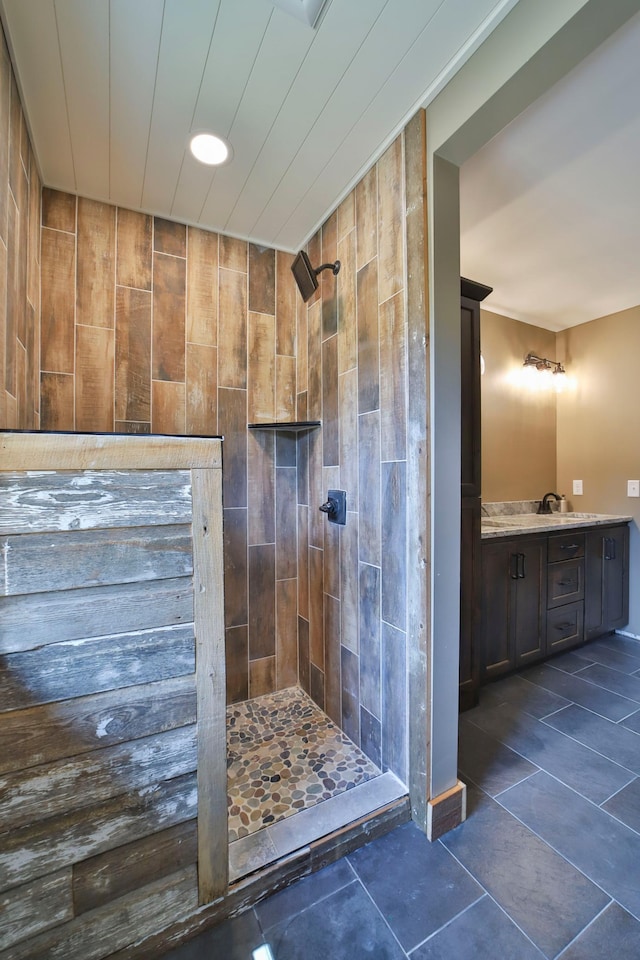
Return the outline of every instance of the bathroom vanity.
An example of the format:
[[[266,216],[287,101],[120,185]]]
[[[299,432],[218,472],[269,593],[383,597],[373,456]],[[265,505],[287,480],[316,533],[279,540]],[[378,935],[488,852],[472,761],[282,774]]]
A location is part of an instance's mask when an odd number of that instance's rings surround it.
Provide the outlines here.
[[[559,514],[541,515],[529,514],[483,517],[481,532],[481,612],[478,645],[481,683],[528,665],[624,626],[628,621],[629,576],[628,569],[629,538],[628,517],[594,514]]]

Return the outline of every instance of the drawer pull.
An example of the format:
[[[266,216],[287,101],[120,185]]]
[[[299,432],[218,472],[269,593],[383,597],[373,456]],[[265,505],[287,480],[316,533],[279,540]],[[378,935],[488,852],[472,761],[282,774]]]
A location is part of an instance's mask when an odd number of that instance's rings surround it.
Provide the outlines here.
[[[569,622],[565,623],[557,624],[555,626],[556,630],[561,631],[565,630],[574,626],[574,624],[573,624]]]
[[[560,549],[563,550],[574,550],[578,549],[580,545],[578,544],[572,543],[574,544],[560,545]]]

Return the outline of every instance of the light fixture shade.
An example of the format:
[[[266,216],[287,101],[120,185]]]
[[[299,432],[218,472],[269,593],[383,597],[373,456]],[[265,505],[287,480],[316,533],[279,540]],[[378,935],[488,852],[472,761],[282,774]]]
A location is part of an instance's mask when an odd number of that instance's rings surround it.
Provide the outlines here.
[[[200,162],[206,165],[217,166],[221,165],[227,162],[231,159],[232,153],[230,145],[224,140],[216,135],[206,132],[199,132],[192,135],[189,144],[190,150],[193,156]]]

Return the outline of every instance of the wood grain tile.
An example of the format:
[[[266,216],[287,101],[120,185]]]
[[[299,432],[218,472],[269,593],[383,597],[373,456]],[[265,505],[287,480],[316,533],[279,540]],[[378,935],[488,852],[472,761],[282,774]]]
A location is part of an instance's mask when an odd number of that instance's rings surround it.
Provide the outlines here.
[[[337,292],[339,285],[339,277],[334,276],[332,270],[324,270],[320,276],[322,299],[322,333],[323,339],[334,336],[337,331],[338,314],[337,309]],[[333,213],[323,225],[321,232],[322,251],[321,255],[322,263],[334,263],[337,258],[337,214]]]
[[[248,258],[249,268],[249,310],[254,312],[275,315],[275,250],[265,247],[261,247],[254,244],[249,244],[249,253]]]
[[[225,387],[246,388],[247,384],[247,274],[220,268],[219,275],[219,329],[218,333],[219,355],[219,386]]]
[[[76,429],[80,431],[100,432],[113,430],[114,420],[114,377],[115,355],[115,333],[113,329],[76,325],[76,374],[75,381]]]
[[[31,425],[31,417],[27,409],[26,381],[27,371],[27,363],[26,350],[22,343],[18,340],[16,355],[16,370],[18,413],[18,425],[20,429],[28,429]]]
[[[188,435],[206,435],[213,436],[217,434],[217,348],[196,343],[187,343],[186,350],[186,431]]]
[[[296,467],[276,467],[276,499],[275,503],[276,523],[276,579],[281,580],[287,580],[297,577],[297,515],[296,492]]]
[[[406,531],[407,527],[406,506],[406,463],[401,462],[382,462],[381,467],[381,484],[383,509],[381,520],[382,607],[382,619],[401,630],[406,630]]]
[[[322,343],[322,423],[323,445],[323,464],[327,466],[338,465],[340,455],[339,418],[338,377],[338,339],[336,335]]]
[[[355,228],[355,190],[352,190],[340,204],[337,210],[337,217],[338,221],[337,228],[337,240],[339,241]]]
[[[152,292],[120,286],[116,289],[116,358],[115,381],[115,416],[117,420],[129,421],[151,421],[151,322]]]
[[[380,720],[372,715],[364,707],[360,707],[360,735],[359,746],[368,757],[380,768],[382,768],[382,737]]]
[[[341,592],[340,587],[341,583],[340,568],[340,537],[343,530],[341,526],[329,522],[325,517],[324,532],[323,567],[324,593],[340,600]],[[326,484],[327,489],[335,489],[332,485]]]
[[[8,278],[11,277],[11,256],[13,253],[13,265],[16,300],[14,306],[16,313],[16,332],[21,343],[25,346],[26,338],[27,248],[28,242],[28,182],[24,169],[20,163],[19,192],[16,199],[18,214],[16,225],[16,232],[12,244],[10,236],[8,251],[9,255],[8,268]]]
[[[10,112],[10,85],[11,65],[6,45],[2,36],[0,56],[0,183],[4,185],[4,189],[0,190],[0,237],[6,245],[7,241],[7,210],[8,192],[6,188],[9,178],[9,134]]]
[[[276,387],[275,406],[275,421],[294,421],[296,417],[296,361],[294,357],[276,355],[275,362]]]
[[[276,587],[276,688],[281,689],[296,685],[298,681],[298,642],[297,585],[295,579],[278,580]]]
[[[42,192],[42,226],[71,233],[76,233],[76,211],[77,199],[75,195],[45,187]]]
[[[374,716],[381,720],[381,642],[380,603],[381,597],[380,568],[361,562],[359,577],[360,601],[359,605],[360,665],[360,703]]]
[[[359,416],[359,543],[360,559],[365,562],[380,565],[380,524],[381,520],[380,493],[380,420],[379,413],[375,412]]]
[[[234,238],[223,235],[221,235],[219,245],[219,264],[220,268],[228,269],[247,273],[248,269],[248,247],[247,242]]]
[[[248,379],[249,423],[273,422],[275,418],[275,319],[272,315],[250,312],[248,318],[249,337],[248,344]]]
[[[114,206],[79,197],[77,212],[77,269],[76,292],[76,323],[104,327],[113,328],[115,323],[114,291],[115,287],[115,262],[116,210]]]
[[[297,503],[309,505],[309,433],[303,433],[298,435],[296,457],[297,455]],[[298,406],[298,417],[303,420],[307,418],[301,416],[300,406]]]
[[[10,195],[8,203],[8,239],[4,269],[5,288],[6,292],[4,380],[6,390],[13,396],[17,398],[17,362],[16,355],[17,343],[21,327],[20,316],[23,311],[19,296],[19,260],[18,255],[19,233],[19,215],[13,197]]]
[[[118,207],[117,214],[117,259],[116,282],[121,285],[147,290],[151,290],[152,282],[152,247],[153,219],[147,215]]]
[[[325,663],[325,710],[328,715],[336,724],[340,725],[342,720],[342,700],[341,696],[342,678],[341,674],[340,611],[340,601],[325,593],[324,602]]]
[[[379,302],[383,303],[402,289],[404,285],[404,243],[403,198],[404,192],[403,179],[404,165],[401,135],[388,148],[378,162],[378,232],[379,240],[378,259],[379,281]]]
[[[297,308],[299,296],[291,268],[294,255],[281,251],[276,251],[276,353],[281,356],[296,357],[296,338]]]
[[[275,656],[275,544],[262,544],[249,547],[249,649],[250,661]]]
[[[379,339],[377,285],[377,260],[372,260],[357,273],[357,341],[359,400],[359,413],[365,413],[379,408]]]
[[[37,346],[37,331],[38,325],[35,309],[28,300],[26,304],[27,322],[27,341],[25,345],[25,428],[30,429],[34,427],[33,419],[39,407],[39,381],[40,377],[39,364],[39,350]]]
[[[297,313],[297,346],[296,363],[297,389],[299,393],[306,393],[308,389],[308,310],[306,304],[300,304]]]
[[[340,647],[342,689],[342,701],[341,720],[344,730],[357,746],[361,739],[359,719],[360,715],[359,702],[360,698],[359,683],[359,661],[357,656],[351,651],[343,646]]]
[[[250,661],[249,688],[249,695],[251,699],[273,692],[276,688],[276,655],[269,657]]]
[[[226,507],[247,507],[247,403],[246,390],[218,389],[218,431],[224,438],[223,461],[223,500]]]
[[[189,226],[188,230],[187,285],[187,341],[212,346],[217,346],[218,296],[218,255],[219,239],[216,233]]]
[[[150,422],[126,421],[116,420],[114,428],[116,432],[128,434],[148,435],[151,431],[151,426]]]
[[[307,392],[308,412],[309,419],[315,420],[322,419],[322,355],[321,328],[322,318],[320,301],[316,301],[308,310],[308,388]]]
[[[164,219],[156,216],[153,221],[153,245],[154,251],[182,258],[186,257],[186,226],[180,223]]]
[[[357,333],[355,247],[356,241],[354,230],[338,243],[338,256],[341,262],[338,307],[339,367],[340,374],[357,366]]]
[[[34,159],[31,166],[31,174],[29,186],[28,242],[27,297],[38,313],[40,308],[40,244],[41,222],[41,185]],[[0,221],[2,215],[0,211]]]
[[[245,701],[249,696],[249,667],[248,644],[248,627],[245,625],[225,630],[225,660],[227,704]]]
[[[355,193],[357,244],[357,256],[356,265],[358,271],[377,255],[377,169],[375,165],[356,186]]]
[[[316,665],[319,669],[324,670],[324,602],[323,577],[323,551],[310,545],[308,553],[309,571],[309,642],[310,662]]]
[[[298,506],[297,511],[297,552],[298,568],[297,572],[298,594],[298,614],[308,622],[309,616],[309,575],[308,552],[308,506]]]
[[[310,662],[310,695],[316,704],[324,711],[325,706],[325,679],[324,672],[314,664]]]
[[[302,688],[310,695],[310,672],[309,649],[309,624],[307,620],[300,616],[298,618],[298,652],[299,674],[299,682]]]
[[[309,433],[309,504],[310,508],[309,519],[309,541],[311,545],[322,548],[324,541],[324,515],[319,510],[319,506],[326,501],[326,493],[323,476],[322,453],[322,443],[321,430],[314,430]]]
[[[380,399],[381,421],[381,455],[383,460],[400,460],[406,458],[406,332],[404,298],[403,293],[398,293],[381,305],[379,310],[380,330]]]
[[[7,251],[3,242],[0,242],[0,393],[4,396],[6,385],[6,365],[7,342],[9,335],[9,330],[11,325],[7,323]],[[10,350],[15,350],[13,344],[10,344]]]
[[[247,548],[247,508],[224,508],[224,562],[225,584],[225,623],[228,628],[248,623],[248,571]]]
[[[358,415],[357,411],[358,397],[358,372],[355,368],[339,376],[338,388],[339,392],[339,438],[340,488],[346,491],[348,499],[348,510],[358,510]]]
[[[11,71],[10,82],[10,109],[9,132],[9,185],[14,197],[18,197],[19,181],[23,171],[21,156],[21,143],[22,109],[19,93],[13,71]]]
[[[152,432],[171,435],[185,435],[185,383],[159,380],[152,380]]]
[[[286,431],[277,431],[275,435],[276,449],[276,467],[297,467],[297,435]]]
[[[184,382],[185,376],[185,289],[186,277],[184,260],[160,253],[154,253],[153,313],[152,338],[152,376],[154,380]]]
[[[74,405],[74,376],[70,374],[63,374],[42,372],[41,377],[40,395],[41,411],[41,429],[48,430],[71,431],[75,429]]]
[[[275,544],[276,534],[275,511],[275,437],[273,431],[257,431],[248,432],[249,536],[249,544]]]
[[[347,512],[347,522],[341,533],[340,539],[341,643],[356,654],[359,650],[359,589],[358,585],[359,575],[358,544],[358,513]]]
[[[322,253],[321,240],[321,232],[319,229],[310,240],[307,246],[307,252],[311,263],[314,268],[318,266],[321,262]],[[321,299],[321,287],[320,285],[308,302],[309,307]]]
[[[297,393],[296,404],[296,418],[301,421],[307,421],[308,419],[307,391]]]

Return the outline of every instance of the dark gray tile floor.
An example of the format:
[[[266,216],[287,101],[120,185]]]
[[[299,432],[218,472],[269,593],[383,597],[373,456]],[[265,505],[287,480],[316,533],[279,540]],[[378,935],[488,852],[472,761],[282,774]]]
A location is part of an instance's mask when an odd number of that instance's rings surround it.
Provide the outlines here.
[[[275,960],[503,960],[639,960],[640,952],[640,642],[615,635],[483,688],[479,706],[460,717],[460,776],[468,785],[468,820],[433,845],[409,822],[324,870],[304,879],[165,956],[165,960],[253,960],[253,951],[268,943]]]

